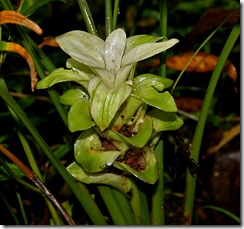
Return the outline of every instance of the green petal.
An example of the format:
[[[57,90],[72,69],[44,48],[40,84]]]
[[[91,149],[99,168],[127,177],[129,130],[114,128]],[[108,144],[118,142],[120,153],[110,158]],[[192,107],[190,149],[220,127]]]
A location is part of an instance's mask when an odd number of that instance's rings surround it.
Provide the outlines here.
[[[62,95],[59,98],[59,99],[61,103],[67,105],[71,105],[69,106],[73,105],[76,100],[80,99],[84,99],[84,98],[88,99],[88,97],[87,93],[86,93],[80,88],[75,88],[71,89],[67,91]]]
[[[82,31],[74,30],[57,37],[56,40],[59,44],[62,49],[75,60],[89,66],[99,67],[99,66],[104,68],[105,67],[104,56],[104,41],[100,38],[95,35]]]
[[[170,112],[176,112],[177,108],[174,100],[170,93],[167,91],[163,92],[159,92],[158,89],[162,90],[164,88],[164,84],[163,84],[159,81],[158,81],[153,78],[149,77],[144,77],[142,81],[137,81],[137,84],[134,83],[133,94],[137,96],[144,102],[152,106],[165,111]]]
[[[107,70],[113,72],[115,75],[120,68],[122,57],[123,56],[126,42],[126,35],[123,29],[116,29],[109,35],[105,41],[105,51],[104,56],[105,54],[105,60],[106,68]]]
[[[97,78],[93,78],[90,82],[89,84],[88,91],[91,99],[90,102],[91,110],[91,114],[98,127],[103,131],[107,128],[122,104],[127,98],[130,95],[132,88],[129,84],[125,84],[118,88],[109,88],[105,85],[101,79]]]
[[[90,75],[93,75],[94,74],[91,69],[87,66],[77,61],[72,58],[69,58],[66,62],[66,67],[69,68],[70,68],[77,72],[82,74],[87,73]]]
[[[172,130],[176,130],[180,128],[183,124],[183,120],[180,118],[179,118],[177,114],[172,112],[165,112],[161,110],[155,109],[148,112],[147,115],[151,117],[153,121],[153,127],[155,131],[156,132]]]
[[[149,148],[144,155],[146,167],[144,169],[140,170],[138,170],[134,169],[127,164],[120,162],[115,161],[114,164],[115,167],[122,170],[132,174],[139,179],[145,182],[150,184],[154,184],[157,180],[158,179],[158,175],[159,169],[158,171],[158,166],[155,155],[154,154]]]
[[[95,125],[95,124],[90,114],[89,103],[87,99],[85,98],[77,100],[76,100],[72,106],[71,107],[68,114],[68,122],[69,130],[72,132],[89,129],[91,127]]]
[[[68,70],[61,68],[59,68],[50,73],[49,75],[37,83],[36,88],[38,89],[42,89],[50,87],[57,83],[70,81],[74,81],[86,88],[88,84],[88,83],[92,77],[91,75],[83,73],[84,74],[80,74],[72,70]]]
[[[157,43],[148,43],[140,45],[137,46],[128,51],[123,57],[121,66],[122,66],[140,61],[155,55],[168,49],[175,45],[175,44],[179,42],[177,39],[170,39],[170,40]]]
[[[79,166],[76,162],[74,162],[68,166],[67,169],[74,178],[83,183],[90,184],[102,184],[109,185],[117,189],[123,193],[127,196],[130,197],[131,190],[132,188],[131,181],[126,176],[118,175],[111,173],[98,173],[94,174],[88,173],[81,168],[83,167]]]
[[[113,164],[113,163],[117,158],[120,154],[120,152],[118,151],[104,151],[102,147],[102,143],[99,137],[92,127],[89,129],[85,131],[79,136],[74,145],[74,152],[76,161],[80,164],[85,171],[92,173],[100,172]]]
[[[143,123],[139,126],[139,130],[135,132],[135,136],[129,137],[124,136],[124,135],[117,132],[114,132],[117,134],[127,142],[136,147],[141,148],[145,146],[150,138],[152,134],[153,129],[152,120],[151,118],[147,117],[146,117]],[[133,129],[130,131],[133,132]]]

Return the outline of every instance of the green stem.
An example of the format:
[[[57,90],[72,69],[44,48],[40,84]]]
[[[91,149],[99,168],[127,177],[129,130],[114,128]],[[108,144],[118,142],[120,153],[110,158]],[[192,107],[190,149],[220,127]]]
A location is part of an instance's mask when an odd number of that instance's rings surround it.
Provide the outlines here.
[[[93,20],[92,15],[89,8],[88,4],[86,0],[77,0],[80,8],[81,10],[82,15],[86,24],[86,25],[88,32],[94,35],[97,35],[97,31]]]
[[[160,0],[160,32],[163,37],[167,37],[167,0]],[[166,52],[162,52],[160,56],[160,74],[162,77],[166,77]]]
[[[116,29],[117,25],[117,19],[119,12],[119,3],[120,1],[119,0],[115,0],[114,3],[113,17],[112,20],[112,31]]]
[[[26,224],[27,226],[28,222],[25,210],[23,204],[21,197],[18,191],[16,191],[17,199],[20,207],[20,211],[22,215],[25,226]]]
[[[163,140],[160,140],[157,145],[155,149],[155,152],[156,156],[159,166],[159,177],[156,183],[154,188],[154,192],[152,196],[152,202],[151,219],[152,225],[163,225],[165,224],[164,204],[164,185],[163,166]]]
[[[112,31],[112,5],[111,0],[105,0],[105,24],[106,32],[106,36],[109,36]]]
[[[199,155],[202,139],[203,134],[209,108],[218,80],[223,68],[226,61],[240,33],[240,27],[236,25],[232,30],[219,57],[218,61],[214,70],[211,77],[206,93],[202,107],[198,123],[194,134],[191,153],[190,157],[195,160],[196,163],[198,163]],[[195,193],[197,176],[192,176],[188,170],[187,171],[186,182],[186,186],[184,208],[184,215],[183,224],[191,224],[194,204]]]
[[[148,200],[146,192],[142,190],[139,187],[139,193],[141,202],[142,216],[143,221],[143,225],[150,225],[151,223],[149,208],[148,204]]]
[[[125,196],[124,194],[123,194],[119,191],[115,189],[112,189],[113,194],[119,205],[125,218],[127,225],[136,225],[136,222],[131,208],[130,204],[128,200]]]
[[[59,160],[57,160],[48,146],[34,126],[23,111],[16,102],[10,95],[4,80],[0,77],[0,95],[5,102],[9,105],[32,135],[35,140],[40,146],[47,157],[67,183],[69,185],[81,204],[84,208],[94,224],[107,224],[103,216],[95,203],[85,185],[81,185],[79,187],[77,183],[74,179],[68,172],[64,166],[63,166]]]
[[[102,185],[98,185],[97,187],[102,198],[108,210],[113,221],[115,225],[126,225],[127,223],[123,213],[114,195],[111,187],[106,186]]]

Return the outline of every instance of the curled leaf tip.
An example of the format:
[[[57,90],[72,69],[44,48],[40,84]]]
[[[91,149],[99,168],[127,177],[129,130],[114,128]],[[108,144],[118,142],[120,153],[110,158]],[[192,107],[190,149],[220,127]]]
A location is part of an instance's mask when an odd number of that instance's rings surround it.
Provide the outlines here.
[[[8,10],[4,10],[0,12],[0,25],[8,23],[11,23],[21,25],[26,27],[32,30],[38,34],[40,34],[39,35],[43,33],[42,29],[34,22],[29,19],[21,14],[14,11]]]

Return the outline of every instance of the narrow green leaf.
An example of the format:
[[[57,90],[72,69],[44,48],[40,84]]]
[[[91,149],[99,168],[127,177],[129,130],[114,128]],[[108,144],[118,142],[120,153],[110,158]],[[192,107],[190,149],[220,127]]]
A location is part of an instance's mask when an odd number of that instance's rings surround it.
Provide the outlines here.
[[[25,175],[21,169],[15,164],[13,163],[7,163],[8,167],[9,167],[16,177],[20,178],[25,176]],[[13,179],[14,178],[9,175],[9,174],[1,164],[0,169],[0,181],[4,181],[9,179]]]
[[[18,12],[26,16],[27,17],[34,13],[37,10],[44,5],[51,2],[56,1],[61,1],[65,3],[66,3],[67,0],[21,0],[18,10]]]

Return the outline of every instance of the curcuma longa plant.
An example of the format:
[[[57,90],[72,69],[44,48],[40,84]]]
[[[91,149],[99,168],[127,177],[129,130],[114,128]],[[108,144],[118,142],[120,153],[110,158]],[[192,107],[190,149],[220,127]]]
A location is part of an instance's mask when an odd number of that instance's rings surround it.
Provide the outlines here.
[[[55,38],[59,45],[70,57],[66,63],[68,69],[58,68],[36,84],[36,89],[48,88],[57,83],[71,81],[77,82],[75,86],[60,96],[60,103],[70,106],[68,117],[68,126],[71,132],[82,131],[76,140],[74,146],[75,161],[66,168],[79,182],[88,183],[107,184],[119,190],[129,198],[133,189],[133,176],[149,184],[154,184],[158,177],[158,166],[154,152],[154,148],[161,135],[162,131],[175,130],[181,127],[183,122],[176,114],[177,109],[174,99],[167,90],[172,84],[172,80],[152,74],[144,74],[135,76],[135,70],[137,62],[164,51],[175,45],[179,41],[175,39],[165,40],[165,38],[146,35],[138,35],[127,38],[123,29],[116,29],[104,40],[96,36],[83,31],[71,31]]]

